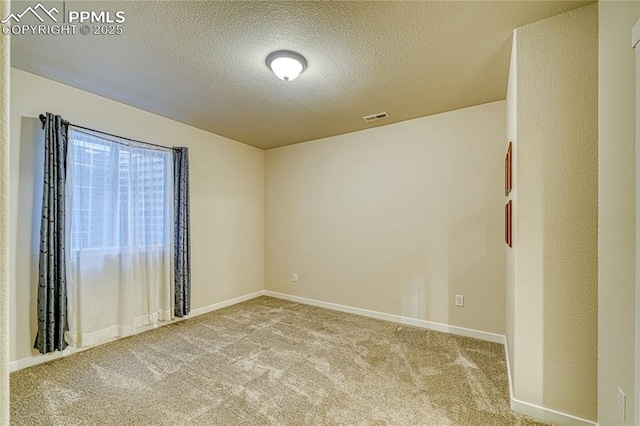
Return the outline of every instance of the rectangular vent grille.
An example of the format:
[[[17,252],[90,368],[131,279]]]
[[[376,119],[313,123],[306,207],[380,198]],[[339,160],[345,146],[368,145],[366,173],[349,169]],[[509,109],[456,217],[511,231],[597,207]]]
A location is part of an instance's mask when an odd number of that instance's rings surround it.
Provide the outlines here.
[[[378,113],[363,117],[364,121],[369,122],[375,121],[387,118],[390,116],[385,112],[380,112],[382,113]]]

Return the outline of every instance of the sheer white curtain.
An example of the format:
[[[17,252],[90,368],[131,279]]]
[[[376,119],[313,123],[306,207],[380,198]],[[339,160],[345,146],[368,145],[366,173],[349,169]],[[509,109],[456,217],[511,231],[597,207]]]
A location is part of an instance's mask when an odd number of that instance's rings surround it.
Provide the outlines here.
[[[173,166],[171,152],[101,134],[70,127],[68,151],[67,206],[68,234],[67,248],[68,264],[68,291],[69,341],[76,346],[89,346],[134,333],[139,328],[153,326],[172,317]]]

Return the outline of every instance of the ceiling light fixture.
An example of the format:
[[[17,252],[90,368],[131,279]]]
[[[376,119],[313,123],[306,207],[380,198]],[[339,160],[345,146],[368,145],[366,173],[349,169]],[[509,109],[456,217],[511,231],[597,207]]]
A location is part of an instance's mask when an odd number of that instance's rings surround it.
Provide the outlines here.
[[[266,58],[266,64],[268,68],[272,70],[277,77],[285,81],[290,81],[294,79],[307,68],[307,61],[303,56],[295,52],[287,50],[281,50],[270,53]]]

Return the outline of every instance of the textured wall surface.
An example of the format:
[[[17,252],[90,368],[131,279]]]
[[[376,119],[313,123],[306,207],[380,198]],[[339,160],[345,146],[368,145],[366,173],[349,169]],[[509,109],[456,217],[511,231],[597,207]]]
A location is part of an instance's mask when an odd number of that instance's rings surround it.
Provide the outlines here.
[[[8,228],[9,218],[9,149],[10,143],[9,124],[9,97],[10,93],[9,82],[9,61],[10,63],[9,37],[0,33],[0,176],[0,424],[5,425],[9,424],[9,377],[8,368],[10,347],[9,334],[9,260],[8,252],[9,242]],[[9,10],[9,2],[1,1],[0,6],[0,16],[6,16]]]
[[[513,35],[510,67],[507,91],[506,107],[507,109],[507,132],[504,150],[505,154],[508,148],[508,143],[512,142],[512,175],[513,183],[512,190],[505,202],[509,199],[512,200],[513,205],[512,210],[512,230],[517,228],[517,152],[517,147],[518,143],[517,138],[517,30],[515,30]],[[513,378],[515,360],[514,355],[515,309],[515,285],[516,273],[515,252],[519,243],[517,238],[513,238],[512,246],[510,249],[505,243],[506,259],[506,302],[505,306],[506,320],[506,331],[505,335],[507,343],[508,353],[510,362],[509,366],[511,375]]]
[[[636,302],[635,309],[636,314],[635,319],[635,416],[636,422],[640,421],[640,258],[638,255],[638,248],[640,245],[640,235],[636,232],[636,277],[635,298]],[[635,46],[636,63],[636,136],[636,195],[640,184],[640,154],[640,49],[637,48],[640,44],[640,18],[633,27],[633,42]],[[636,196],[636,230],[640,228],[640,215],[637,214],[640,210],[640,197]]]
[[[596,417],[597,398],[597,295],[598,133],[598,5],[591,5],[517,29],[517,160],[518,222],[514,233],[517,244],[514,310],[514,396],[523,401],[593,421]]]
[[[479,106],[377,128],[266,151],[266,289],[313,299],[489,332],[503,334],[505,321],[503,210],[503,146],[506,116],[504,100]],[[454,307],[455,294],[465,295],[465,308]],[[292,282],[292,273],[299,273],[299,283]]]
[[[599,258],[598,375],[598,421],[601,426],[624,424],[617,410],[617,388],[623,389],[627,396],[627,419],[624,423],[630,425],[640,423],[634,416],[634,338],[636,245],[635,234],[636,196],[635,175],[636,171],[635,154],[635,51],[631,48],[630,37],[632,27],[640,17],[640,2],[599,1],[599,220]]]
[[[171,146],[187,146],[190,150],[192,242],[192,309],[199,308],[264,289],[264,151],[146,112],[12,68],[11,73],[11,122],[12,128],[10,169],[11,173],[11,253],[15,254],[10,266],[11,280],[11,361],[31,356],[35,329],[35,299],[34,288],[37,272],[37,240],[39,207],[38,190],[41,186],[41,165],[36,144],[42,139],[35,137],[39,129],[37,115],[46,111],[59,114],[73,123],[135,139]]]

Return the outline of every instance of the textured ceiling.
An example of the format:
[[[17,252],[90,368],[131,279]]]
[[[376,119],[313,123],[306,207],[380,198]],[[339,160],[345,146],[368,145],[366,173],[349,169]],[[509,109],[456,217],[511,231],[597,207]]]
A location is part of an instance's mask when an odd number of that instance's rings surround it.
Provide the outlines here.
[[[506,92],[512,29],[585,5],[590,2],[557,1],[343,2],[197,2],[193,1],[79,2],[41,2],[46,5],[57,5],[60,9],[125,11],[122,35],[12,36],[12,66],[134,106],[264,149],[335,135],[502,99]],[[264,63],[266,55],[277,49],[295,50],[308,59],[308,68],[296,81],[284,82],[275,77]],[[361,117],[384,111],[391,117],[374,123],[365,123]],[[18,13],[36,2],[12,1],[12,11]]]

